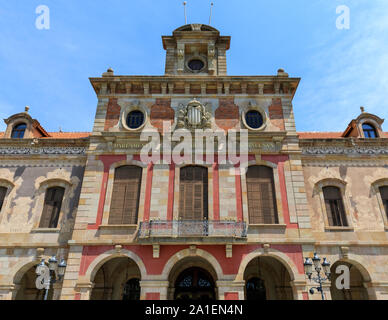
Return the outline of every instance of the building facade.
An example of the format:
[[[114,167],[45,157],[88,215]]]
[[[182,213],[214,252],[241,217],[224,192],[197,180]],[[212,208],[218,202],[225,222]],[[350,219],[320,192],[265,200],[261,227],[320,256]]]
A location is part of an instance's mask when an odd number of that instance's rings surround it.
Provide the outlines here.
[[[344,132],[296,132],[292,101],[300,80],[290,77],[282,68],[273,76],[227,76],[226,53],[230,45],[230,37],[220,35],[219,31],[207,25],[191,24],[176,29],[171,36],[162,37],[166,53],[165,76],[118,76],[110,69],[100,77],[90,79],[98,101],[93,131],[88,133],[48,133],[26,111],[6,119],[7,129],[0,137],[0,299],[42,299],[42,292],[35,288],[35,267],[41,259],[56,255],[67,259],[68,264],[63,282],[56,283],[50,295],[52,299],[75,300],[165,300],[184,299],[211,300],[320,299],[320,295],[311,295],[308,290],[315,285],[304,274],[303,259],[317,252],[332,263],[332,278],[324,287],[326,299],[388,299],[388,136],[382,129],[383,120],[363,110],[357,119],[352,120]],[[187,158],[179,147],[185,132],[193,135],[197,130],[225,137],[225,141],[217,139],[211,150],[195,145],[195,154]],[[349,267],[351,287],[341,290],[335,285],[339,265]],[[229,141],[235,136],[239,149],[234,158],[246,156],[247,171],[231,158]],[[144,151],[152,137],[159,139],[145,161]],[[226,143],[229,153],[218,153]],[[246,150],[243,141],[242,129],[246,134]],[[156,149],[160,161],[152,158]]]

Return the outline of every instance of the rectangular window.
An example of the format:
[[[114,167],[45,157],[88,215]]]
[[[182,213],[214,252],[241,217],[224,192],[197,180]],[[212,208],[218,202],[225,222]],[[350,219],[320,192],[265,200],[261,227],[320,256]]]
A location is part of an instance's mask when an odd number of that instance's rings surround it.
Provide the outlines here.
[[[278,214],[277,210],[273,169],[265,166],[249,166],[246,177],[247,185],[248,211],[250,224],[278,224]]]
[[[180,193],[179,216],[181,220],[191,220],[200,221],[208,218],[208,168],[192,166],[188,166],[180,169]]]
[[[388,186],[384,186],[379,188],[382,200],[387,217],[388,219]]]
[[[328,216],[329,226],[349,226],[347,221],[342,197],[340,189],[336,187],[324,187],[323,190],[325,202],[326,210]]]
[[[0,187],[0,211],[2,210],[3,204],[4,204],[7,191],[7,188],[3,187]]]
[[[55,187],[47,190],[45,198],[44,207],[40,224],[39,228],[57,228],[64,194],[65,189],[60,187]]]
[[[123,166],[115,169],[115,173],[112,198],[108,223],[111,225],[119,225],[138,224],[138,214],[140,193],[142,174],[142,168],[135,166]]]

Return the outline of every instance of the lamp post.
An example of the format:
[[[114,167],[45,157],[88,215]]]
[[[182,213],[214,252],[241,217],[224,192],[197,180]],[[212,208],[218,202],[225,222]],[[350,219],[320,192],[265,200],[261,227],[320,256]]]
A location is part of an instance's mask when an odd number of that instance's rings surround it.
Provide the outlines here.
[[[305,272],[309,279],[310,280],[312,280],[319,285],[318,287],[314,287],[310,289],[310,293],[314,295],[314,289],[321,293],[322,299],[323,300],[325,300],[322,285],[325,281],[330,280],[330,274],[331,276],[330,267],[331,265],[329,261],[328,262],[326,258],[324,258],[322,264],[321,262],[321,258],[316,254],[318,253],[314,253],[314,255],[312,259],[310,258],[306,258],[304,265]],[[317,276],[313,278],[313,265]],[[326,277],[321,276],[321,274],[322,268]]]
[[[42,259],[40,264],[37,266],[36,271],[37,276],[36,283],[36,288],[39,290],[45,289],[44,300],[48,300],[48,293],[51,287],[51,285],[57,282],[61,282],[63,279],[67,265],[66,261],[63,258],[59,264],[56,256],[52,256],[48,261],[48,267],[45,261],[46,260]]]

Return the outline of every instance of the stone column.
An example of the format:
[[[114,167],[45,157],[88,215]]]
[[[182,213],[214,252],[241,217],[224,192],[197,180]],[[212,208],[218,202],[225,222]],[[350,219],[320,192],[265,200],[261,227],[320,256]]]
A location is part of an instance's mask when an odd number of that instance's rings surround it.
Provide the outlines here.
[[[12,300],[15,298],[17,290],[21,287],[13,284],[0,284],[0,300]]]
[[[90,300],[92,291],[94,287],[94,283],[90,282],[86,282],[82,283],[78,282],[80,283],[77,283],[76,288],[77,294],[79,298],[79,300]]]
[[[321,293],[316,290],[315,287],[317,287],[320,285],[311,281],[309,281],[307,285],[307,289],[309,300],[322,300]],[[330,288],[331,290],[331,282],[326,282],[322,284],[324,296],[325,296],[325,300],[332,300],[331,293]],[[309,292],[311,288],[314,288],[314,294],[313,295]]]
[[[81,246],[71,246],[70,249],[67,260],[67,266],[64,277],[62,285],[61,296],[61,300],[73,300],[76,292],[75,289],[77,282],[89,282],[79,279],[79,274],[82,257],[83,247]]]
[[[304,295],[308,294],[308,291],[306,287],[306,281],[304,280],[295,280],[290,283],[290,284],[292,288],[294,300],[304,300]]]
[[[235,299],[241,300],[245,300],[245,281],[231,281],[219,280],[218,282],[217,280],[218,294],[218,300]]]
[[[62,289],[62,283],[58,282],[53,284],[53,296],[52,300],[60,300]]]
[[[140,282],[141,291],[141,295],[140,299],[143,300],[167,300],[168,296],[167,297],[168,291],[169,283],[168,281],[160,280],[144,280]]]
[[[368,294],[368,299],[371,300],[388,300],[388,282],[364,282],[364,286],[367,290]]]

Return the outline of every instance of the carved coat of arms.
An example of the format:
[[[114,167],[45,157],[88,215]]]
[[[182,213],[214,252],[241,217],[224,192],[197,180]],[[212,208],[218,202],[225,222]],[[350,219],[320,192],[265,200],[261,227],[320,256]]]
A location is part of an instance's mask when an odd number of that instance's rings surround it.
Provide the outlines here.
[[[212,116],[210,112],[207,111],[205,106],[195,99],[186,104],[188,106],[181,105],[181,109],[179,110],[178,115],[177,128],[201,129],[211,128],[211,120]]]

